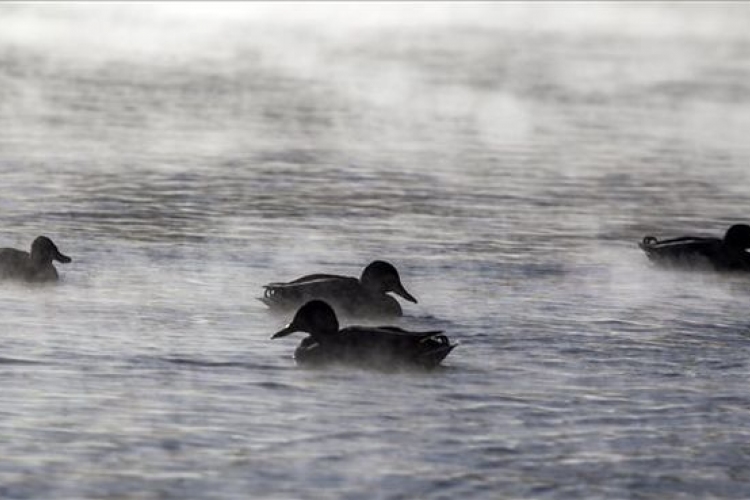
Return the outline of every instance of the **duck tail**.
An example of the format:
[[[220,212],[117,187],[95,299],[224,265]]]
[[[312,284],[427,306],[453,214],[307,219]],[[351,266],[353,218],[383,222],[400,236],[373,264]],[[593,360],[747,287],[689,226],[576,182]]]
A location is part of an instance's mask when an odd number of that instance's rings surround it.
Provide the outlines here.
[[[421,364],[428,368],[433,368],[440,364],[458,344],[449,344],[439,345],[420,353],[419,358]]]
[[[642,242],[639,243],[639,247],[644,250],[646,250],[650,248],[659,244],[659,240],[656,237],[648,235],[643,238]]]

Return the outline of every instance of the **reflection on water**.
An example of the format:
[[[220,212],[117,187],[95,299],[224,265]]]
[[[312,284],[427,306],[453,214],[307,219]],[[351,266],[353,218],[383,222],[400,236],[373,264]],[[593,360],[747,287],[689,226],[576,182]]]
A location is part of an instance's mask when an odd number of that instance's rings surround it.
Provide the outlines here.
[[[635,245],[644,235],[721,234],[731,223],[746,222],[749,150],[744,135],[750,124],[747,7],[741,4],[567,5],[387,5],[208,4],[0,6],[0,199],[1,245],[26,249],[37,234],[47,234],[73,259],[56,287],[2,284],[2,377],[0,496],[12,498],[184,498],[307,497],[455,498],[460,497],[748,497],[747,329],[745,277],[654,270]],[[392,261],[420,303],[405,305],[404,327],[443,329],[462,344],[436,374],[383,374],[341,369],[307,370],[293,367],[293,342],[270,342],[269,335],[290,319],[270,314],[257,299],[264,283],[318,271],[354,275],[375,258]]]

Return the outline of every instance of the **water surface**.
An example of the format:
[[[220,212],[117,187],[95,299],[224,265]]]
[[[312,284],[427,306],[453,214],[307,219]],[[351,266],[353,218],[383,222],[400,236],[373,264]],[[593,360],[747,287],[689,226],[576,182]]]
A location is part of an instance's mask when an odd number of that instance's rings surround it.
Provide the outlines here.
[[[3,283],[0,339],[0,498],[89,498],[747,498],[750,493],[750,404],[747,387],[750,328],[747,277],[662,271],[651,266],[635,245],[644,235],[721,234],[732,223],[747,222],[750,107],[750,10],[742,4],[594,4],[583,14],[580,6],[528,5],[316,6],[162,5],[13,5],[0,7],[0,245],[27,249],[36,234],[48,234],[74,262],[57,268],[64,279],[50,288]],[[374,258],[394,262],[419,305],[406,304],[400,327],[442,328],[460,344],[437,372],[385,374],[346,369],[308,370],[293,366],[294,339],[269,340],[289,318],[270,314],[258,300],[264,283],[315,271],[357,275]]]

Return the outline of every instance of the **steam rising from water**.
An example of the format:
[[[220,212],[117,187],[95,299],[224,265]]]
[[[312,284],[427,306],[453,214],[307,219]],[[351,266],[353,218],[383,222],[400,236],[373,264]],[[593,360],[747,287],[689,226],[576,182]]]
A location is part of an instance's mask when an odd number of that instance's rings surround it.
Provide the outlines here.
[[[452,3],[328,2],[256,2],[248,3],[226,2],[169,2],[171,3],[113,4],[104,5],[88,4],[48,5],[43,7],[23,5],[7,5],[3,7],[4,17],[11,20],[4,31],[5,38],[26,39],[50,36],[49,28],[60,22],[75,21],[81,27],[119,27],[115,33],[106,33],[113,38],[126,37],[129,30],[140,26],[143,31],[167,25],[196,33],[211,27],[249,24],[307,28],[314,27],[316,31],[344,32],[350,37],[352,30],[381,29],[385,26],[416,27],[469,26],[475,28],[499,28],[524,32],[531,30],[575,33],[584,36],[598,33],[664,37],[669,36],[744,37],[748,11],[747,6],[734,2],[692,3],[651,2],[647,4],[571,2],[566,3],[546,2],[534,4],[514,3]],[[74,30],[83,36],[85,30]]]
[[[170,497],[202,496],[369,497],[376,490],[386,498],[552,497],[663,498],[698,491],[706,497],[745,498],[747,390],[746,278],[653,269],[635,245],[643,235],[720,234],[732,222],[746,222],[750,151],[744,136],[750,111],[747,57],[748,8],[745,4],[441,3],[280,3],[177,3],[0,5],[0,245],[27,248],[35,234],[48,234],[75,262],[61,267],[62,284],[42,289],[18,285],[1,286],[3,399],[0,497],[111,497],[142,490]],[[297,371],[290,357],[295,344],[267,340],[289,318],[270,315],[256,299],[263,283],[317,271],[356,275],[374,258],[392,261],[420,304],[406,304],[401,327],[442,328],[460,344],[442,371],[427,376],[385,375],[349,370]]]
[[[165,2],[159,3],[12,5],[2,5],[3,29],[0,35],[0,42],[72,52],[76,58],[140,57],[184,57],[192,53],[196,57],[221,57],[222,50],[233,49],[237,38],[263,37],[267,48],[278,55],[281,50],[286,58],[295,56],[282,48],[292,39],[336,39],[340,44],[354,43],[382,30],[405,29],[438,33],[449,29],[492,30],[528,35],[561,34],[578,38],[596,36],[654,37],[660,39],[692,37],[728,41],[745,37],[750,11],[743,3],[667,3],[651,2],[647,4],[571,2],[563,3],[458,3],[320,2],[313,3],[303,2]],[[311,47],[305,43],[297,45],[298,50]]]

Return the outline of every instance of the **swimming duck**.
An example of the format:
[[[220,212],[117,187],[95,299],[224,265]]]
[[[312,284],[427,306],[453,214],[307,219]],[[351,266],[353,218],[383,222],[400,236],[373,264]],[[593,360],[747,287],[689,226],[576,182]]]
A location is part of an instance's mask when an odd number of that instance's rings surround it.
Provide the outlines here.
[[[265,285],[264,296],[260,300],[273,309],[284,310],[294,309],[313,299],[321,299],[331,304],[340,314],[363,317],[372,316],[402,316],[402,309],[399,303],[386,293],[392,292],[413,303],[418,301],[403,287],[398,273],[394,266],[384,261],[374,261],[365,268],[360,278],[327,274],[311,274],[289,282],[278,282]]]
[[[441,331],[414,332],[391,326],[370,327],[352,326],[341,329],[334,311],[325,301],[313,300],[300,307],[290,324],[273,335],[272,339],[283,337],[295,332],[306,332],[310,335],[303,339],[293,354],[299,364],[315,365],[336,362],[365,367],[383,369],[406,367],[435,368],[455,347]]]
[[[639,246],[653,262],[680,267],[699,267],[708,265],[718,271],[750,271],[750,255],[747,251],[750,247],[750,226],[743,224],[738,224],[730,227],[726,232],[724,238],[685,236],[672,239],[660,240],[652,236],[646,236]]]
[[[31,282],[46,282],[58,280],[58,274],[52,263],[53,259],[63,263],[71,263],[71,258],[61,253],[51,239],[45,236],[39,236],[31,244],[31,253],[13,248],[0,248],[0,279],[13,279]]]

